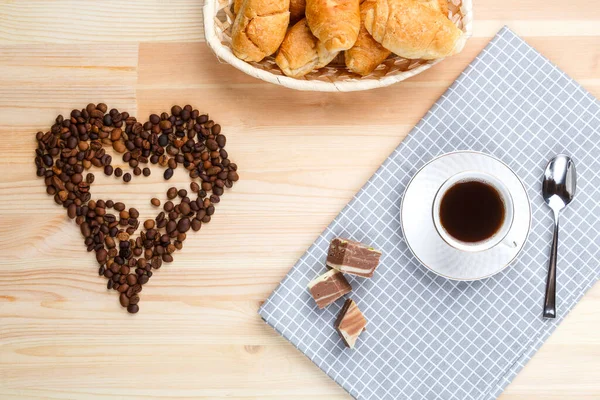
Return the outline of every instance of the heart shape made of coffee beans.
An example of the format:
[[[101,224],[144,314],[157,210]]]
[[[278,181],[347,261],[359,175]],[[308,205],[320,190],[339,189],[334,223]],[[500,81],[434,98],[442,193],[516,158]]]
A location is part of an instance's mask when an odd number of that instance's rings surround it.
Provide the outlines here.
[[[173,261],[173,253],[181,248],[189,230],[198,231],[203,223],[209,223],[221,195],[239,179],[236,164],[231,162],[225,149],[226,138],[221,132],[221,126],[188,105],[184,107],[173,106],[170,113],[154,114],[143,124],[127,113],[112,109],[108,112],[106,104],[101,103],[97,105],[91,104],[81,110],[73,110],[68,119],[59,114],[49,132],[38,132],[35,162],[38,176],[44,178],[47,193],[67,210],[67,215],[79,225],[88,251],[95,251],[99,275],[108,278],[107,288],[118,291],[121,305],[131,313],[138,313],[141,289],[162,265]],[[115,175],[127,183],[131,181],[132,175],[112,166],[112,157],[106,153],[104,146],[111,146],[133,170],[135,176],[150,176],[151,169],[139,167],[149,163],[164,167],[164,179],[169,180],[177,167],[182,166],[188,171],[191,179],[190,190],[198,197],[192,201],[185,189],[170,188],[166,194],[169,199],[155,219],[145,220],[141,234],[136,239],[130,238],[139,228],[139,212],[134,208],[127,209],[125,204],[111,200],[91,200],[90,188],[95,178],[93,172],[83,173],[93,167],[102,168],[105,175]],[[151,201],[157,208],[160,201],[154,197]]]

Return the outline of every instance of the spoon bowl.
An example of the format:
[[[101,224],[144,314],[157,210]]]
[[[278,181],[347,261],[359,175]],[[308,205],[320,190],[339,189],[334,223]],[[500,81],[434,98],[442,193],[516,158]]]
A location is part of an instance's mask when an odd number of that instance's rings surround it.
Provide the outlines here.
[[[550,208],[554,210],[561,210],[567,206],[573,199],[576,191],[576,171],[574,162],[566,155],[560,154],[553,158],[548,164],[545,171],[542,188],[543,198]]]
[[[546,318],[556,318],[556,273],[558,241],[559,216],[561,211],[571,203],[575,195],[576,187],[576,172],[575,165],[571,158],[563,154],[559,154],[549,161],[545,171],[542,186],[542,195],[547,205],[553,210],[555,223],[551,253],[550,258],[545,296],[543,316]]]

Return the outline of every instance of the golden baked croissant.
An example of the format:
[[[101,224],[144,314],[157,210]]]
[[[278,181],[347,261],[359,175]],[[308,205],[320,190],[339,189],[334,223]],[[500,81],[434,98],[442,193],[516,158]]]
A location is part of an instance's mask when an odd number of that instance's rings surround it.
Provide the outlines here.
[[[442,58],[454,54],[459,50],[459,45],[463,32],[459,29],[441,12],[423,4],[420,0],[376,0],[375,6],[367,12],[365,19],[365,27],[372,37],[386,48],[399,56],[410,59],[433,59]]]
[[[245,0],[234,0],[234,14],[238,14],[241,7],[244,1]]]
[[[306,17],[309,26],[312,32],[325,46],[330,52],[347,50],[353,46],[357,39],[360,28],[360,19],[359,0],[306,0]]]
[[[285,75],[292,77],[301,77],[316,69],[326,66],[334,59],[338,52],[329,52],[325,47],[311,32],[308,26],[306,19],[302,19],[291,28],[287,33],[281,45],[275,60],[278,65]]]
[[[265,57],[270,55],[276,52],[284,38],[289,22],[289,0],[244,0],[234,22],[232,32],[232,49],[234,54],[239,58],[246,61],[260,61]]]
[[[357,41],[351,49],[345,51],[345,63],[349,70],[363,76],[370,74],[374,70],[392,53],[378,43],[367,31],[364,25],[364,21],[367,10],[372,9],[377,0],[366,0],[360,5],[361,19],[361,25]]]
[[[425,5],[432,9],[439,11],[442,14],[446,16],[448,15],[448,1],[446,0],[418,0],[421,4]]]

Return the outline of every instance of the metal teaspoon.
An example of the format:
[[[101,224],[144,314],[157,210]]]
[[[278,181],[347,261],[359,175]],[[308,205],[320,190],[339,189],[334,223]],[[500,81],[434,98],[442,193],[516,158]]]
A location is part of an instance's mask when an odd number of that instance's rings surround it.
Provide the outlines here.
[[[557,258],[559,219],[560,211],[566,207],[573,199],[576,189],[576,172],[575,165],[571,158],[563,154],[559,154],[549,161],[544,174],[542,189],[543,198],[548,206],[553,210],[555,224],[551,252],[550,256],[544,305],[543,317],[548,318],[556,318],[556,278]]]

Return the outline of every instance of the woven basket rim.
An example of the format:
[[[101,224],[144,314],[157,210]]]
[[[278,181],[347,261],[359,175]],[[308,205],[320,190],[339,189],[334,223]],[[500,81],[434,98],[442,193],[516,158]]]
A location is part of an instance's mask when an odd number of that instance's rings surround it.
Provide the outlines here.
[[[277,75],[254,66],[237,58],[229,48],[222,44],[215,31],[216,27],[214,20],[218,11],[217,6],[220,0],[206,0],[203,10],[204,31],[207,44],[218,58],[239,70],[251,76],[267,82],[297,90],[306,91],[337,92],[345,92],[366,90],[385,87],[412,77],[428,69],[444,59],[439,59],[427,64],[423,64],[413,69],[398,74],[390,75],[379,78],[350,79],[334,82],[328,82],[317,80],[306,80]],[[472,36],[473,14],[472,0],[462,0],[461,9],[463,25],[466,31],[461,39],[460,49],[464,48],[466,41]]]

